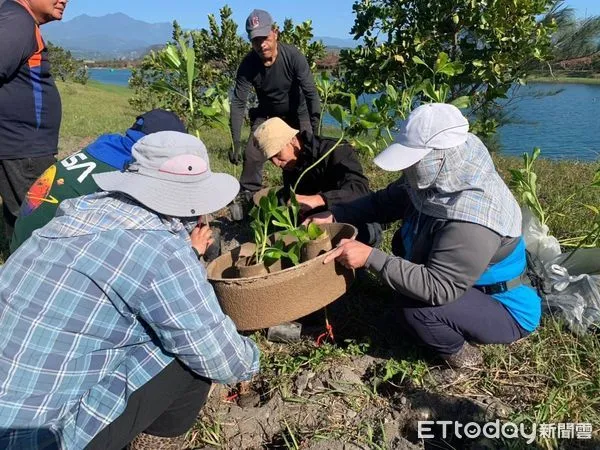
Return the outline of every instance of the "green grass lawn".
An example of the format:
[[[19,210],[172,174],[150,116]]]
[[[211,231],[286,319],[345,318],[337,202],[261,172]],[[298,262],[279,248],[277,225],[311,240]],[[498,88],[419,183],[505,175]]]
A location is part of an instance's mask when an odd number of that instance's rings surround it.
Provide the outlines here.
[[[527,82],[532,83],[557,83],[580,84],[588,84],[595,85],[600,84],[600,78],[578,77],[565,76],[549,77],[551,76],[544,77],[532,76],[527,78]]]
[[[59,157],[63,157],[81,149],[84,145],[102,134],[107,133],[123,132],[132,125],[137,114],[128,103],[130,92],[128,88],[91,82],[84,86],[79,84],[58,82],[63,108],[63,116],[60,133],[59,150]]]
[[[596,433],[600,424],[600,345],[598,333],[577,337],[566,331],[559,320],[546,316],[539,330],[526,340],[509,346],[488,346],[484,348],[485,363],[482,368],[449,385],[437,383],[430,373],[430,365],[425,355],[406,346],[390,356],[390,349],[378,347],[376,336],[354,336],[355,342],[350,345],[341,342],[316,353],[311,343],[298,347],[280,345],[276,348],[265,341],[260,333],[256,335],[263,352],[263,383],[282,396],[286,405],[286,393],[301,369],[310,366],[311,370],[318,371],[343,359],[360,353],[357,346],[370,347],[370,353],[386,355],[386,366],[392,376],[364,393],[364,400],[379,405],[389,405],[393,398],[379,393],[383,391],[411,392],[416,387],[433,395],[446,395],[476,398],[486,395],[494,395],[512,408],[511,419],[542,423],[577,422],[592,422]],[[91,83],[87,86],[59,83],[63,104],[63,120],[60,138],[61,156],[74,152],[101,133],[122,132],[132,124],[137,114],[128,104],[129,89]],[[539,160],[536,165],[542,201],[546,207],[558,209],[548,222],[552,231],[559,239],[582,235],[589,227],[592,213],[581,204],[600,205],[600,190],[585,192],[558,208],[570,194],[590,181],[596,168],[593,164]],[[370,278],[357,283],[348,312],[359,321],[377,308],[385,290],[375,279]],[[201,130],[201,136],[210,152],[212,169],[239,175],[240,168],[232,166],[227,159],[228,139],[219,130]],[[206,443],[227,448],[221,419],[206,417],[197,424],[190,438],[196,446]],[[396,176],[377,169],[368,158],[363,158],[365,169],[374,189],[383,187]],[[520,159],[493,155],[500,172],[506,178],[509,168],[520,166]],[[310,442],[311,436],[327,436],[327,426],[322,425],[317,429],[301,429],[302,436]],[[271,186],[280,183],[280,174],[269,163],[266,167],[266,180]],[[341,434],[347,437],[359,436],[365,425],[348,424]],[[559,446],[555,440],[539,442],[539,448],[551,448]],[[389,238],[394,230],[387,230],[385,247],[389,247]],[[503,443],[508,447],[517,448],[517,443]],[[296,428],[285,422],[288,432]],[[366,424],[375,428],[379,424]]]

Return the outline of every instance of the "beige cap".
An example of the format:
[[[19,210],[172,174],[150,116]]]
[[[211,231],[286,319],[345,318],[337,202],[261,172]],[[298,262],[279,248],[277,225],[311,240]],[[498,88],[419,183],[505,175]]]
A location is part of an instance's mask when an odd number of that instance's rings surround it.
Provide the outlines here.
[[[291,127],[281,119],[277,117],[273,117],[261,124],[254,132],[254,137],[259,148],[267,159],[271,158],[281,151],[292,139],[300,131]]]

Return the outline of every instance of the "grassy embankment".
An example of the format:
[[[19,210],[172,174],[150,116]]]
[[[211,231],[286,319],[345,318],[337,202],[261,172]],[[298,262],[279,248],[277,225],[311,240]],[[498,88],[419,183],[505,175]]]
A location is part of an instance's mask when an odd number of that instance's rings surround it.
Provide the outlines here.
[[[261,384],[270,395],[281,395],[284,408],[308,401],[305,394],[292,395],[294,382],[301,370],[309,370],[318,373],[364,353],[384,360],[372,369],[375,375],[386,365],[391,379],[376,384],[377,376],[365,381],[366,390],[353,398],[342,398],[333,390],[324,394],[345,402],[345,407],[358,413],[368,405],[387,409],[394,401],[394,395],[401,393],[409,398],[417,392],[440,397],[454,396],[475,400],[489,395],[497,398],[512,410],[511,419],[536,423],[591,422],[597,434],[600,423],[600,346],[599,333],[577,338],[566,331],[559,321],[546,316],[542,327],[526,340],[510,346],[488,346],[484,348],[485,364],[480,370],[467,372],[447,384],[435,376],[439,370],[424,352],[401,342],[393,347],[381,334],[389,334],[375,318],[391,304],[392,296],[372,276],[357,282],[344,305],[348,327],[338,329],[337,343],[316,349],[311,341],[290,345],[267,343],[261,333],[254,334],[263,351]],[[60,84],[64,108],[59,155],[64,156],[79,149],[82,144],[103,132],[122,132],[132,123],[135,115],[127,103],[127,89],[92,84],[85,86]],[[377,433],[383,423],[342,422],[332,410],[329,418],[312,429],[288,417],[282,421],[281,437],[288,443],[313,442],[335,438],[359,442],[370,448],[385,448],[385,433]],[[542,200],[548,206],[558,205],[572,192],[590,180],[594,169],[593,165],[570,162],[551,162],[542,160],[536,163]],[[589,212],[571,200],[561,214],[552,216],[549,225],[558,239],[583,234],[590,218]],[[229,447],[226,436],[227,417],[205,415],[190,435],[191,444]],[[226,156],[227,139],[218,131],[201,134],[210,151],[213,170],[233,172]],[[365,158],[365,167],[374,189],[384,186],[395,177],[379,170]],[[496,155],[495,159],[502,174],[506,175],[508,168],[520,166],[520,160]],[[585,203],[600,205],[599,193],[586,192],[581,200]],[[278,183],[277,171],[267,169],[268,183]],[[538,448],[550,448],[558,445],[556,441],[543,441]],[[517,441],[503,443],[511,448],[528,446]],[[393,230],[387,230],[384,248],[388,248]],[[522,150],[529,151],[535,143],[527,143]],[[563,441],[570,449],[572,441]],[[350,339],[354,343],[343,342],[344,338]]]
[[[600,84],[600,78],[575,77],[567,76],[548,77],[544,76],[532,76],[527,78],[527,82],[532,83],[556,83],[577,84],[581,84],[596,85]]]

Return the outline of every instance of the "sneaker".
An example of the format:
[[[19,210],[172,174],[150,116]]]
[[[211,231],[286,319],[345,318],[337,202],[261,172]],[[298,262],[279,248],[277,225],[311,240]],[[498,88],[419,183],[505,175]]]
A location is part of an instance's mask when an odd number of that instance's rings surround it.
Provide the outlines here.
[[[185,435],[170,438],[168,437],[162,437],[150,435],[151,434],[141,433],[131,442],[127,448],[129,450],[179,450],[184,449],[185,439]]]
[[[466,342],[465,342],[459,351],[450,355],[443,355],[442,357],[450,367],[457,369],[466,368],[474,368],[481,365],[483,362],[483,356],[480,349]]]

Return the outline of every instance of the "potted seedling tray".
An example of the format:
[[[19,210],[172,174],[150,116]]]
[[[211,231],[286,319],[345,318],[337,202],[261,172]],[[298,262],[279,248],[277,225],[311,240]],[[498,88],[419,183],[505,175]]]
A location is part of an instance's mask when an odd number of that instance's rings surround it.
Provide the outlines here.
[[[282,259],[268,267],[261,275],[247,276],[240,276],[240,265],[254,254],[256,248],[254,243],[246,243],[221,256],[210,263],[207,269],[209,280],[213,286],[218,299],[224,312],[230,316],[240,331],[266,328],[298,319],[322,308],[342,296],[354,280],[354,271],[346,268],[336,262],[323,264],[326,254],[322,252],[311,259],[291,267]],[[335,247],[342,239],[354,239],[358,230],[351,225],[340,223],[319,225],[329,235],[329,246]],[[290,238],[286,237],[287,242],[290,243]],[[274,234],[273,241],[278,237]]]

